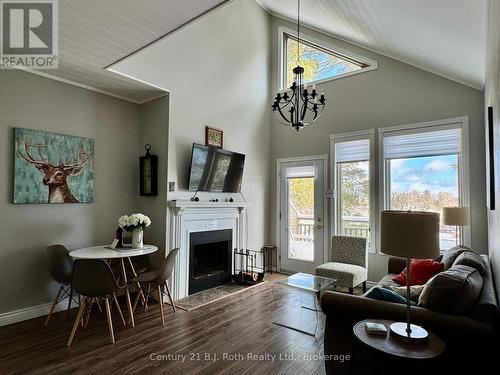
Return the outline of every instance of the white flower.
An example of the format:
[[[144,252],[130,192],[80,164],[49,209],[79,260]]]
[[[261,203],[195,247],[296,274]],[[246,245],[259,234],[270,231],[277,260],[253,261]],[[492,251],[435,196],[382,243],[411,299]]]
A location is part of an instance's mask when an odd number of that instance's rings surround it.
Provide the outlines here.
[[[129,216],[125,215],[120,217],[118,221],[119,226],[123,229],[127,231],[132,231],[138,228],[145,228],[151,226],[151,221],[149,217],[140,213],[136,213]]]

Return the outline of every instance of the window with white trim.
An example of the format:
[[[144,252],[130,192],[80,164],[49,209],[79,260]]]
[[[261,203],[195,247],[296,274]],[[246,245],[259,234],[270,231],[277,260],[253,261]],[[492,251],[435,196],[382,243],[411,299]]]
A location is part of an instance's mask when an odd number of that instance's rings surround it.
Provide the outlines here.
[[[334,233],[345,235],[367,238],[370,247],[374,241],[372,229],[374,222],[374,186],[372,178],[373,162],[372,154],[373,136],[373,131],[332,136],[331,140],[334,194],[335,198],[333,207],[334,215]]]
[[[469,183],[464,177],[462,123],[455,123],[435,126],[410,128],[397,130],[385,129],[381,131],[380,135],[383,163],[383,209],[402,210],[431,211],[441,213],[442,207],[464,205],[465,195],[465,185]],[[455,245],[463,236],[459,228],[440,225],[440,241],[441,249],[445,250]]]
[[[367,70],[375,69],[377,66],[376,62],[339,49],[308,37],[301,34],[300,46],[295,35],[291,30],[280,29],[281,57],[281,74],[280,89],[284,89],[290,87],[293,82],[293,74],[292,70],[297,66],[297,56],[300,56],[300,64],[304,69],[305,84],[312,84]]]

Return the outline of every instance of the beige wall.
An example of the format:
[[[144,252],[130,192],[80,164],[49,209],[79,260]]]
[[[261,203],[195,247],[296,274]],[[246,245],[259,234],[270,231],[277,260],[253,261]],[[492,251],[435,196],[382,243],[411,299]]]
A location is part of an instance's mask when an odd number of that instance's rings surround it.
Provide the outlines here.
[[[151,153],[158,156],[158,195],[153,197],[139,196],[137,200],[137,209],[142,213],[150,217],[153,223],[151,227],[146,230],[144,239],[148,243],[153,244],[159,247],[159,251],[149,257],[158,267],[164,259],[165,255],[166,233],[167,172],[168,150],[168,122],[169,100],[168,95],[167,96],[151,101],[140,106],[140,138],[139,155],[145,155],[144,145],[149,143],[152,147]]]
[[[298,133],[280,124],[274,119],[271,123],[271,169],[270,217],[272,234],[270,238],[274,238],[274,223],[276,202],[275,195],[275,162],[277,158],[324,154],[329,153],[329,138],[331,134],[414,123],[468,115],[470,123],[470,174],[472,219],[472,246],[482,253],[487,253],[485,210],[485,198],[483,92],[474,89],[397,61],[368,51],[305,28],[304,33],[333,45],[377,61],[379,69],[372,71],[331,81],[318,85],[319,89],[324,89],[328,102],[324,112],[317,124]],[[277,90],[278,27],[283,26],[294,29],[293,24],[273,16],[271,29],[272,43],[272,73],[271,77],[272,93]],[[369,263],[369,280],[378,280],[387,270],[387,261],[384,256],[372,254]]]
[[[485,88],[485,112],[488,106],[492,106],[494,110],[494,138],[495,152],[494,156],[495,170],[495,182],[496,210],[492,211],[488,210],[489,244],[489,253],[495,277],[497,296],[500,290],[500,118],[499,114],[500,108],[500,58],[499,54],[500,48],[500,35],[498,31],[500,27],[500,0],[490,0],[488,35],[488,42],[487,65]]]
[[[253,205],[249,210],[249,248],[259,248],[264,244],[268,227],[269,147],[269,50],[269,15],[253,1],[235,0],[208,14],[166,38],[159,41],[112,67],[116,71],[169,90],[170,98],[168,181],[176,182],[176,191],[168,194],[168,199],[189,199],[194,193],[186,191],[192,143],[204,143],[206,124],[224,130],[224,148],[245,154],[246,158],[242,189],[246,199]],[[202,199],[217,197],[223,200],[229,194],[200,194]]]
[[[110,243],[114,237],[118,217],[135,209],[138,192],[137,175],[141,113],[139,106],[107,96],[19,71],[0,69],[0,281],[0,313],[31,307],[49,302],[54,298],[56,286],[50,279],[45,246],[60,242],[71,249],[102,243]],[[95,139],[95,201],[91,204],[12,205],[13,127],[23,127],[93,138]]]

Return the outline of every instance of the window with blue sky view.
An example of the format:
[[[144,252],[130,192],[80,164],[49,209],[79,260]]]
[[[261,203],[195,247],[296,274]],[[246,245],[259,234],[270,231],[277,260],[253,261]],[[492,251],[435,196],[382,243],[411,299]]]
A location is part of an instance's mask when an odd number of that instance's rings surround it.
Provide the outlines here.
[[[304,69],[305,82],[310,83],[334,77],[343,74],[362,69],[366,65],[362,63],[357,62],[321,47],[316,46],[301,40],[299,46],[295,38],[285,35],[286,47],[286,86],[289,87],[293,84],[293,74],[292,70],[298,65],[298,52],[300,57],[300,64]]]
[[[441,212],[442,207],[459,206],[459,184],[458,155],[441,155],[428,157],[417,157],[389,160],[389,170],[390,208],[394,210],[409,210]],[[442,225],[440,237],[441,243],[441,249],[447,249],[454,246],[458,235],[456,228]]]

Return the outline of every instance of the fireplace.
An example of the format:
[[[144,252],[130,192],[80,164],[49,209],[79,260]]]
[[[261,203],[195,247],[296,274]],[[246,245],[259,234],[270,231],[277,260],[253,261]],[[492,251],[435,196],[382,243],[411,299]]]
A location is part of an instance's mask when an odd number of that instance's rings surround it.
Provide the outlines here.
[[[232,229],[220,230],[197,232],[190,233],[189,240],[189,288],[188,293],[191,294],[229,282],[231,278],[232,248]]]

